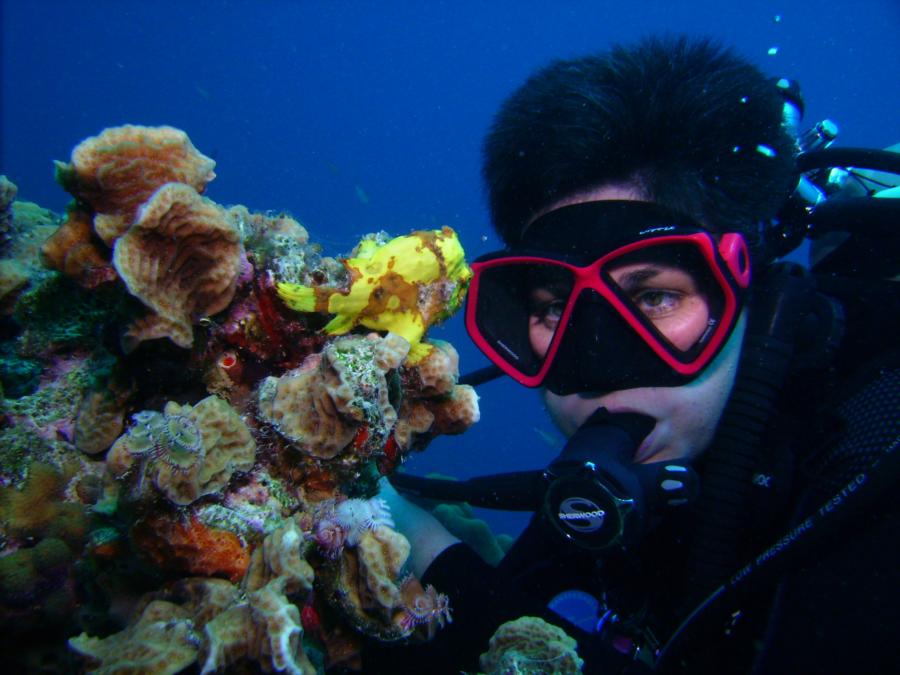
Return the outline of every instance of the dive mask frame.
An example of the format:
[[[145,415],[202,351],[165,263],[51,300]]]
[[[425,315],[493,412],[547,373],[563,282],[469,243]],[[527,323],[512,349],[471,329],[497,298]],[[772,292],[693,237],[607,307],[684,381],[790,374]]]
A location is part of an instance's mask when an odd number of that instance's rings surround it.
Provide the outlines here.
[[[526,230],[518,246],[483,255],[472,263],[473,275],[467,296],[466,327],[473,341],[494,364],[519,383],[529,387],[545,387],[558,394],[618,390],[643,386],[678,386],[695,378],[715,357],[727,341],[740,315],[743,292],[750,283],[750,254],[743,235],[733,232],[715,235],[686,216],[648,202],[607,200],[564,206],[537,219]],[[650,320],[635,311],[604,270],[630,256],[686,249],[702,264],[722,303],[718,314],[695,349],[680,353],[655,327]],[[565,273],[572,282],[556,330],[544,355],[535,355],[521,334],[508,341],[498,334],[507,313],[522,325],[523,299],[487,297],[516,291],[496,282],[497,272],[531,267]]]

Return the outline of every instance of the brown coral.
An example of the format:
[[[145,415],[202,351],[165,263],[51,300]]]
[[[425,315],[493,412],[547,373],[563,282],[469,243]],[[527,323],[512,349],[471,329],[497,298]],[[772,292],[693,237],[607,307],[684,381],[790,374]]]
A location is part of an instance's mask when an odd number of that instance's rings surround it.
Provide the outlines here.
[[[202,197],[190,186],[178,183],[170,183],[160,188],[142,208],[134,225],[116,241],[113,256],[114,265],[130,292],[154,310],[155,314],[132,327],[125,343],[126,348],[133,348],[143,339],[167,336],[180,347],[189,348],[193,342],[192,324],[198,320],[224,310],[233,298],[244,255],[239,232],[220,206]]]
[[[459,356],[454,347],[445,341],[435,340],[430,343],[435,347],[426,357],[413,365],[405,364],[402,369],[404,398],[394,435],[399,447],[404,450],[423,445],[432,437],[441,434],[461,434],[480,419],[477,394],[471,386],[457,384]]]
[[[255,629],[250,605],[246,602],[240,602],[217,614],[203,626],[204,636],[203,650],[201,657],[203,664],[201,674],[227,671],[229,666],[244,658],[250,657]]]
[[[394,432],[394,437],[399,448],[406,450],[414,446],[418,439],[424,437],[431,428],[434,421],[434,416],[429,409],[427,403],[420,400],[408,399],[403,402]]]
[[[224,579],[199,577],[191,577],[177,581],[172,587],[172,598],[167,599],[177,601],[180,606],[189,612],[196,628],[201,631],[207,623],[236,603],[240,600],[240,593],[238,587]]]
[[[200,193],[214,177],[215,162],[197,151],[183,131],[168,126],[152,127],[127,125],[106,129],[97,136],[86,139],[73,149],[70,164],[57,162],[57,180],[71,194],[97,211],[94,221],[94,229],[109,247],[126,231],[133,221],[139,207],[162,185],[173,182],[187,184]]]
[[[461,434],[478,421],[480,417],[480,413],[478,405],[478,397],[474,389],[468,385],[455,385],[449,395],[433,402],[429,407],[435,419],[430,432],[436,434]]]
[[[48,624],[68,621],[77,605],[74,581],[74,570],[75,556],[64,542],[56,538],[47,538],[30,548],[21,548],[0,558],[0,625],[5,631],[12,629],[16,632],[39,627],[46,630]]]
[[[229,671],[229,667],[241,659],[249,659],[257,662],[264,672],[282,672],[291,675],[312,675],[317,672],[303,650],[301,640],[303,632],[299,610],[285,595],[284,578],[278,577],[257,591],[248,594],[246,601],[238,602],[204,625],[204,662],[201,674]]]
[[[107,468],[115,478],[123,479],[129,476],[136,478],[139,488],[144,485],[143,477],[148,477],[154,486],[176,505],[187,505],[203,496],[217,492],[225,486],[236,471],[249,471],[254,464],[256,444],[248,428],[241,418],[225,401],[210,395],[193,406],[183,406],[171,401],[166,405],[164,413],[145,411],[134,416],[135,424],[113,445],[107,457]]]
[[[83,634],[69,641],[72,648],[93,661],[99,672],[131,674],[177,673],[200,658],[203,673],[222,672],[245,672],[231,668],[241,661],[257,662],[264,672],[280,672],[292,675],[313,675],[317,671],[304,653],[301,642],[302,632],[299,610],[286,596],[287,577],[276,577],[262,588],[246,594],[230,583],[219,579],[188,578],[178,582],[162,592],[144,596],[147,604],[137,622],[125,630],[101,640]]]
[[[228,531],[211,528],[194,519],[186,523],[178,522],[166,515],[156,515],[138,521],[132,529],[133,540],[139,549],[160,569],[185,574],[223,577],[235,582],[241,579],[246,572],[250,561],[249,552],[236,535]]]
[[[439,396],[449,393],[457,381],[458,377],[459,356],[455,348],[447,341],[432,339],[427,342],[435,347],[413,367],[407,369],[410,388],[415,390],[419,397],[430,397]]]
[[[410,550],[409,541],[401,534],[383,525],[362,533],[357,548],[360,571],[365,583],[365,587],[373,600],[379,605],[387,609],[393,609],[400,603],[399,588],[397,582]]]
[[[404,599],[401,592],[401,572],[409,554],[410,546],[408,540],[402,535],[384,524],[362,532],[357,546],[345,548],[340,556],[338,573],[326,569],[322,579],[331,599],[347,620],[360,631],[383,640],[395,640],[409,634],[411,627],[404,624]]]
[[[78,504],[64,502],[64,495],[67,479],[49,465],[36,462],[31,464],[28,477],[21,490],[8,487],[0,489],[0,521],[5,522],[7,533],[18,538],[31,538],[58,537],[77,550],[81,548],[86,533],[87,521],[83,507]]]
[[[187,611],[172,603],[160,600],[149,602],[139,618],[133,625],[118,633],[102,638],[91,637],[84,633],[69,640],[70,647],[94,663],[91,672],[114,673],[125,675],[167,675],[177,673],[195,662],[198,653],[197,646],[199,640]]]
[[[109,448],[116,440],[122,432],[124,423],[124,397],[109,390],[91,391],[86,393],[79,408],[75,422],[74,439],[75,446],[84,453],[91,455],[100,454]]]
[[[69,208],[65,222],[44,242],[41,251],[42,259],[47,266],[62,272],[85,288],[94,288],[103,283],[115,280],[118,276],[111,263],[109,250],[95,238],[92,229],[92,215],[86,211],[76,208]]]
[[[307,359],[300,368],[279,378],[268,377],[260,387],[259,408],[262,418],[275,426],[279,433],[309,455],[322,459],[332,459],[353,441],[361,425],[367,426],[366,439],[357,450],[364,452],[383,445],[395,423],[397,416],[389,398],[390,389],[386,377],[389,371],[399,366],[409,349],[409,343],[394,334],[382,339],[375,334],[368,336],[348,336],[335,339],[322,352]]]
[[[332,476],[322,476],[320,467],[308,467],[306,475],[317,480],[312,492],[327,492],[328,479],[339,484],[359,475],[363,464],[374,459],[381,474],[389,474],[402,462],[407,451],[424,446],[436,434],[461,434],[479,419],[477,395],[470,386],[455,384],[458,376],[458,354],[448,343],[438,341],[428,355],[412,366],[405,362],[410,344],[397,334],[388,333],[385,337],[350,335],[332,340],[321,353],[308,357],[299,368],[280,377],[267,377],[259,387],[258,406],[260,418],[273,426],[284,439],[310,457],[321,460],[335,460],[326,467]]]
[[[583,664],[576,651],[577,642],[560,628],[548,623],[541,618],[525,616],[500,626],[490,641],[489,651],[480,656],[480,666],[489,675],[500,675],[506,673],[553,673],[557,675],[575,675],[580,672]]]
[[[273,670],[297,675],[314,674],[316,670],[303,651],[301,641],[303,631],[298,608],[285,597],[285,577],[279,577],[261,589],[249,595],[249,599],[253,620],[264,638],[259,641],[258,661],[263,664],[270,663]]]
[[[268,376],[260,386],[258,406],[261,418],[274,425],[281,435],[312,456],[330,460],[351,442],[356,432],[355,422],[344,418],[329,395],[322,372],[320,355],[314,355],[306,359],[302,367],[277,378]]]
[[[24,287],[27,283],[29,279],[29,271],[26,265],[17,260],[9,259],[2,259],[0,262],[0,306],[4,307],[4,314],[11,313],[13,304],[10,300],[16,291]]]
[[[315,572],[305,558],[309,543],[298,525],[296,516],[286,520],[284,524],[266,537],[262,546],[254,550],[244,584],[246,591],[251,592],[258,590],[279,576],[285,579],[285,593],[292,594],[311,591]]]
[[[266,672],[272,670],[299,675],[316,672],[301,648],[302,629],[299,610],[287,597],[298,593],[307,594],[312,588],[314,572],[303,556],[307,546],[295,518],[291,518],[281,527],[271,533],[253,553],[251,564],[243,583],[244,595],[235,596],[232,605],[208,621],[210,600],[193,603],[195,620],[203,620],[205,640],[203,673],[223,671],[242,658],[256,660]],[[217,609],[228,594],[217,590],[213,595],[203,588],[203,594],[193,593],[194,598],[201,596],[218,597]]]
[[[41,266],[41,248],[46,240],[57,230],[60,224],[60,218],[51,211],[31,202],[17,201],[12,204],[13,222],[10,234],[12,238],[9,242],[7,257],[15,259],[23,263],[30,268],[37,268]]]

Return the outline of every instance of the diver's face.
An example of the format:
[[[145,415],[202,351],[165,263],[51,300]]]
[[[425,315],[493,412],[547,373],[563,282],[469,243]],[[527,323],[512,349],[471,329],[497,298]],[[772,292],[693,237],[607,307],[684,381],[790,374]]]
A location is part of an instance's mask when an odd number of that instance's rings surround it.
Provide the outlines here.
[[[724,348],[699,377],[685,385],[677,387],[646,387],[610,392],[591,392],[560,396],[544,389],[543,398],[553,420],[564,434],[571,435],[601,406],[612,412],[638,412],[654,418],[657,424],[635,453],[635,462],[646,462],[688,458],[701,453],[709,444],[733,385],[745,323],[742,318]],[[677,348],[686,350],[696,343],[706,331],[710,317],[708,300],[692,274],[680,268],[656,261],[622,265],[609,271],[610,277],[666,338]],[[532,349],[540,356],[546,353],[565,304],[562,294],[550,287],[538,287],[532,290],[529,336]],[[641,200],[640,192],[631,185],[608,185],[578,194],[554,205],[552,209],[587,201],[610,200]]]

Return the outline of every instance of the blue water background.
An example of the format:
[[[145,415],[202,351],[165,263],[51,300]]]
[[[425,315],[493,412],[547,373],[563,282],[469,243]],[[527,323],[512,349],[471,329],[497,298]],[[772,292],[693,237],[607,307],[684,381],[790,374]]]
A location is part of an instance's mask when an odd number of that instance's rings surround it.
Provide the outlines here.
[[[471,258],[499,246],[490,228],[479,172],[481,140],[499,103],[536,68],[554,58],[579,55],[661,31],[714,36],[732,45],[771,74],[799,79],[807,99],[807,122],[829,117],[841,125],[841,145],[883,147],[899,141],[900,1],[866,0],[843,4],[797,0],[632,0],[581,2],[286,2],[174,2],[6,0],[2,1],[2,116],[0,120],[0,170],[18,184],[20,197],[61,212],[69,198],[53,181],[52,159],[67,160],[74,144],[106,127],[127,123],[172,125],[186,130],[197,148],[217,161],[217,177],[206,194],[220,203],[292,212],[331,255],[348,251],[361,234],[382,229],[394,234],[446,224],[458,229]],[[555,433],[535,393],[503,380],[480,387],[482,421],[463,437],[440,438],[407,465],[415,472],[439,471],[461,477],[544,465],[556,452],[546,437]],[[458,346],[463,372],[488,363],[468,341],[459,315],[432,334]],[[491,522],[501,530],[517,531],[524,519],[491,513]]]

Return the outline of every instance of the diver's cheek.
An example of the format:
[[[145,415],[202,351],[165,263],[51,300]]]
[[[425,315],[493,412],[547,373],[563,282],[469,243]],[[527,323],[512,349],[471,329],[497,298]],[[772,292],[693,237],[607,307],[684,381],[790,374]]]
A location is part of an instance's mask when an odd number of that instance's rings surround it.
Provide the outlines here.
[[[743,314],[724,349],[697,379],[681,387],[646,387],[612,392],[598,396],[576,394],[560,396],[546,390],[542,391],[543,400],[553,421],[566,437],[571,436],[599,407],[606,407],[612,413],[640,413],[656,420],[657,425],[639,449],[640,461],[652,461],[648,458],[666,459],[695,456],[707,448],[712,439],[735,379],[746,319]]]
[[[709,311],[705,304],[695,297],[684,301],[686,306],[677,315],[657,326],[661,331],[677,349],[685,352],[696,346],[702,336],[707,332],[709,320]]]
[[[671,389],[666,388],[646,387],[615,392],[594,396],[588,396],[576,394],[561,396],[542,389],[542,397],[552,420],[566,437],[570,436],[599,408],[604,407],[612,413],[639,413],[660,420],[670,416],[678,403],[672,400]]]
[[[543,359],[549,348],[553,335],[553,331],[548,329],[544,324],[533,320],[529,328],[529,337],[530,345],[535,356]]]
[[[568,438],[602,405],[601,397],[587,398],[576,394],[561,396],[544,389],[541,392],[544,403],[552,420],[559,430]]]

